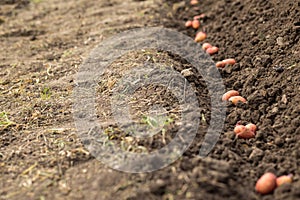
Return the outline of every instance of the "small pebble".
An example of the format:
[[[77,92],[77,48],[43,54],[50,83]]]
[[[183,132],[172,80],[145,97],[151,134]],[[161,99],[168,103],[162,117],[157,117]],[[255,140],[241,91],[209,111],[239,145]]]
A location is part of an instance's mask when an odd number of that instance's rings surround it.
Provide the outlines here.
[[[276,137],[274,141],[275,145],[276,145],[280,147],[284,145],[284,140],[282,138],[278,137]]]
[[[187,68],[189,69],[185,69],[181,71],[181,73],[184,77],[188,77],[194,75],[193,71],[192,73],[192,68]]]
[[[284,41],[283,37],[278,37],[276,40],[278,45],[281,46],[285,45],[284,44],[284,43],[283,39]]]
[[[280,73],[284,71],[284,68],[281,66],[276,66],[272,68],[277,72]]]

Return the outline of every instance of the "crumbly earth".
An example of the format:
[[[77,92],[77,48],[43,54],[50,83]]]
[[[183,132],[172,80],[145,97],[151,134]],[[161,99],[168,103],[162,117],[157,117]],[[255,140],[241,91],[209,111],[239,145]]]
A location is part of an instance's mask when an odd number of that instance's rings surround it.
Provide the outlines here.
[[[189,1],[173,1],[130,0],[125,2],[118,0],[70,0],[66,1],[54,0],[49,1],[35,0],[5,0],[0,2],[0,173],[0,199],[180,199],[300,199],[300,114],[300,1],[290,0],[283,1],[275,0],[266,1],[250,0],[204,0],[195,6],[189,5]],[[133,174],[116,171],[96,160],[87,150],[77,136],[73,118],[73,100],[72,92],[75,85],[74,81],[80,65],[89,55],[90,51],[102,41],[115,34],[133,28],[149,26],[164,26],[194,37],[196,32],[183,26],[185,21],[193,16],[204,12],[207,16],[202,20],[201,27],[208,35],[206,41],[219,47],[219,52],[211,58],[216,61],[231,57],[237,59],[237,64],[219,70],[227,90],[234,89],[247,99],[248,103],[235,106],[228,103],[226,119],[223,130],[217,144],[206,158],[198,157],[199,149],[210,120],[210,99],[201,75],[194,72],[187,79],[195,89],[201,111],[202,119],[197,135],[193,143],[183,156],[170,166],[151,173]],[[164,123],[164,134],[159,134],[150,140],[137,140],[118,128],[112,117],[109,101],[113,86],[126,70],[135,68],[146,61],[152,63],[163,63],[167,66],[171,66],[179,72],[192,66],[184,60],[167,52],[161,52],[153,50],[142,50],[122,57],[112,64],[111,68],[103,74],[102,80],[97,87],[97,116],[103,123],[108,139],[131,152],[150,151],[161,147],[170,141],[176,132],[180,111],[177,100],[165,88],[153,85],[141,89],[136,92],[130,102],[132,118],[139,123],[149,125],[148,108],[157,104],[163,105],[167,112],[168,123]],[[272,194],[261,196],[254,191],[255,181],[266,171],[273,172],[277,175],[293,174],[293,183],[278,187]],[[238,120],[242,123],[252,122],[259,126],[256,137],[248,140],[236,139],[232,131]]]

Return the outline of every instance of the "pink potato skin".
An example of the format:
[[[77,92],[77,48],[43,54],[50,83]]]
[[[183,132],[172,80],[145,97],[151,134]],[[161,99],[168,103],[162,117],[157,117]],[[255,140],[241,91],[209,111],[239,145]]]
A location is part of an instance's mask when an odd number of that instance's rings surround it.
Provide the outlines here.
[[[267,172],[259,178],[255,186],[255,189],[258,193],[263,194],[268,194],[272,192],[276,187],[276,177],[273,173]]]

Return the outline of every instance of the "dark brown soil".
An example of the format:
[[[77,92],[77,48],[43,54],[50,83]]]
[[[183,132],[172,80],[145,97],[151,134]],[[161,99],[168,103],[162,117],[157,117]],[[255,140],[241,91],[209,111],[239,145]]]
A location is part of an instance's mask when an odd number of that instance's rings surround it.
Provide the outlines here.
[[[190,6],[188,2],[180,1],[157,2],[149,1],[105,1],[71,0],[65,1],[8,0],[0,2],[0,106],[0,199],[177,199],[300,199],[300,116],[300,1],[290,0],[283,1],[275,0],[266,1],[250,0],[203,0],[196,6]],[[72,92],[75,76],[79,66],[93,48],[104,39],[118,32],[136,27],[153,26],[163,26],[174,29],[194,37],[195,31],[185,29],[184,24],[186,20],[199,13],[205,13],[207,17],[202,21],[202,27],[208,34],[207,41],[220,48],[219,52],[211,58],[216,61],[231,57],[237,59],[237,64],[220,70],[226,88],[238,90],[249,102],[244,105],[234,106],[228,103],[226,122],[218,143],[206,158],[198,157],[199,148],[207,127],[206,123],[201,123],[197,136],[191,146],[178,161],[167,167],[152,173],[132,174],[115,171],[102,164],[91,156],[77,137],[72,115]],[[159,102],[174,112],[169,113],[174,122],[166,126],[166,137],[159,136],[150,142],[133,140],[117,128],[112,120],[106,99],[110,94],[110,88],[125,70],[145,61],[165,63],[172,66],[179,71],[191,67],[185,61],[167,53],[149,50],[134,53],[117,60],[106,74],[105,82],[99,83],[97,113],[102,121],[106,121],[107,135],[117,142],[129,138],[130,151],[135,151],[140,146],[145,146],[149,150],[159,148],[172,138],[172,133],[176,132],[176,120],[178,116],[176,100],[162,88],[151,86],[145,90],[138,91],[132,111],[136,118],[147,115],[147,106]],[[273,172],[277,175],[293,174],[293,183],[278,187],[272,194],[261,196],[255,192],[254,187],[256,180],[267,171]],[[208,92],[203,89],[204,84],[200,75],[195,74],[187,79],[197,88],[197,95],[202,112],[209,123],[210,105]],[[257,136],[251,140],[236,139],[232,130],[238,121],[255,123],[258,127]]]

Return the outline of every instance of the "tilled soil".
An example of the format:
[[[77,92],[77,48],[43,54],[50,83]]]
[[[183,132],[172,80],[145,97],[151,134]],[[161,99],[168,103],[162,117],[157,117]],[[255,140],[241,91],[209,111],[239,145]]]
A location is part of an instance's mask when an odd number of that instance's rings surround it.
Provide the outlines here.
[[[0,3],[0,39],[1,43],[0,66],[1,117],[0,136],[0,199],[7,199],[257,199],[300,199],[300,142],[300,105],[300,40],[300,2],[291,0],[284,1],[274,0],[269,1],[245,0],[200,1],[199,5],[190,6],[188,1],[157,2],[149,1],[72,1],[20,1],[4,1]],[[226,119],[222,133],[216,145],[206,158],[198,157],[199,148],[208,125],[201,122],[196,138],[191,146],[178,161],[167,167],[151,173],[131,174],[115,171],[102,164],[91,156],[77,137],[72,115],[72,92],[75,76],[81,63],[99,42],[118,32],[136,27],[155,26],[163,26],[177,30],[194,38],[195,31],[185,28],[184,24],[186,20],[201,12],[206,14],[200,27],[209,35],[206,41],[219,47],[219,52],[211,58],[216,61],[231,57],[237,59],[237,64],[219,70],[227,90],[234,89],[247,99],[248,103],[235,106],[228,103]],[[186,61],[168,53],[149,50],[131,54],[116,61],[104,82],[99,83],[99,94],[97,112],[99,118],[107,121],[106,127],[115,127],[115,123],[111,121],[106,97],[110,96],[111,82],[118,78],[124,69],[138,65],[146,60],[152,63],[164,63],[172,66],[178,71],[192,67]],[[176,102],[160,87],[151,87],[137,92],[133,112],[138,117],[147,115],[146,107],[158,101],[176,111]],[[271,194],[262,196],[255,192],[254,187],[256,180],[267,171],[273,172],[277,175],[293,174],[293,183],[279,187]],[[209,96],[200,74],[194,73],[188,80],[195,88],[203,116],[209,125],[210,103]],[[167,137],[157,136],[152,142],[131,141],[132,151],[139,146],[146,146],[149,150],[158,148],[167,141],[176,130],[177,111],[171,115],[175,122],[166,127]],[[232,130],[238,121],[242,123],[253,122],[259,127],[255,138],[247,140],[236,138]],[[119,142],[129,137],[116,129],[109,129],[108,136],[114,141]]]
[[[169,27],[176,28],[194,38],[195,32],[191,30],[186,30],[182,24],[187,20],[200,13],[205,13],[207,17],[202,21],[202,28],[208,35],[207,41],[219,47],[219,53],[213,56],[214,61],[218,61],[227,58],[235,58],[239,64],[220,70],[227,90],[234,89],[239,91],[241,95],[247,98],[249,104],[238,106],[228,105],[228,112],[223,134],[210,156],[218,160],[225,161],[231,165],[228,176],[237,180],[231,185],[228,177],[225,191],[230,188],[236,191],[225,198],[237,199],[240,194],[245,199],[254,199],[260,197],[252,190],[256,181],[265,171],[271,171],[278,175],[289,174],[294,174],[294,184],[286,185],[275,190],[274,194],[265,196],[264,199],[299,199],[299,146],[299,108],[299,93],[300,89],[299,66],[300,55],[299,28],[299,1],[284,2],[274,1],[251,1],[232,1],[200,2],[198,6],[183,8],[171,17],[175,21],[182,21],[174,24],[168,24]],[[232,130],[238,121],[256,123],[259,128],[255,139],[245,140],[233,140]],[[221,199],[220,193],[224,197],[226,192],[216,192],[212,198]],[[203,192],[199,192],[199,199],[206,198],[206,194],[202,197]],[[223,168],[220,164],[219,169]],[[230,171],[234,170],[232,175]],[[241,185],[243,189],[238,188]]]

